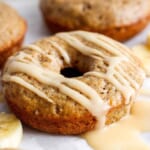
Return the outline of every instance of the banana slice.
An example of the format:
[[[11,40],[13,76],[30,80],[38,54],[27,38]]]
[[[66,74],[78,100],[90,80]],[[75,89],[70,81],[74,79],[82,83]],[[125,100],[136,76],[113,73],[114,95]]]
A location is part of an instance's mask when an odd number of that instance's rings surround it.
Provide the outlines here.
[[[142,63],[144,68],[147,75],[148,76],[150,76],[150,47],[146,45],[144,45],[140,44],[142,45],[137,45],[132,48],[135,55],[140,59]]]
[[[0,113],[0,149],[9,148],[17,148],[19,145],[21,141],[22,137],[22,126],[20,121],[12,114]]]

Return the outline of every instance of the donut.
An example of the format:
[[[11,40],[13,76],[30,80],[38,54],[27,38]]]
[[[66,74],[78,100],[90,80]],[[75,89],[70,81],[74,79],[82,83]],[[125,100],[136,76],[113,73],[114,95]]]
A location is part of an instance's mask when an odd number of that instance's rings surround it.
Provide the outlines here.
[[[76,30],[83,30],[95,32],[102,33],[115,39],[120,41],[124,41],[132,37],[143,29],[148,23],[150,19],[150,1],[148,0],[113,0],[109,1],[105,0],[80,0],[76,1],[72,0],[40,0],[40,6],[44,19],[46,23],[50,29],[51,32],[67,31]]]
[[[72,32],[66,32],[59,33],[53,36],[42,39],[21,49],[18,53],[10,57],[6,63],[2,73],[3,93],[11,109],[22,122],[36,129],[50,133],[57,134],[80,134],[92,130],[98,126],[102,128],[119,120],[124,116],[128,114],[137,92],[141,86],[145,77],[145,74],[141,65],[137,58],[133,55],[129,49],[121,44],[103,35],[84,31],[76,31]]]
[[[3,65],[8,57],[18,50],[20,49],[22,42],[23,41],[27,26],[25,20],[12,8],[8,5],[2,2],[0,2],[0,67],[1,69]]]

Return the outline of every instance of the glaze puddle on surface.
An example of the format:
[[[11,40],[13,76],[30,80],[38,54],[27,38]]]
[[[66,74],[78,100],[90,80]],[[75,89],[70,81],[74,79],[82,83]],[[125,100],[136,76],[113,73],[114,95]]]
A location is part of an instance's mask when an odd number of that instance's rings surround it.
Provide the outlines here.
[[[149,101],[143,100],[145,101],[136,101],[133,106],[131,113],[131,115],[123,119],[116,123],[104,128],[105,129],[98,129],[94,131],[90,131],[90,132],[84,134],[82,137],[86,139],[89,145],[95,150],[142,150],[150,150],[150,145],[142,139],[141,134],[141,133],[146,132],[150,132],[150,101]]]

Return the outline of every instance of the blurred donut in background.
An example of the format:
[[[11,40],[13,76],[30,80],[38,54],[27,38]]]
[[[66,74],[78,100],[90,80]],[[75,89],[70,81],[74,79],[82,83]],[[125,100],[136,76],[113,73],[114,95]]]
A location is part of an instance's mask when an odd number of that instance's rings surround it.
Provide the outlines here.
[[[89,31],[102,33],[115,39],[120,41],[124,41],[127,40],[135,35],[143,29],[149,23],[150,17],[150,1],[148,0],[113,0],[109,1],[101,0],[74,0],[41,0],[40,3],[40,7],[45,21],[50,29],[51,32],[65,31],[76,30],[85,30]]]
[[[12,8],[6,4],[2,2],[0,2],[0,68],[2,67],[5,62],[7,58],[15,52],[18,51],[21,46],[22,42],[23,41],[27,26],[25,20]]]

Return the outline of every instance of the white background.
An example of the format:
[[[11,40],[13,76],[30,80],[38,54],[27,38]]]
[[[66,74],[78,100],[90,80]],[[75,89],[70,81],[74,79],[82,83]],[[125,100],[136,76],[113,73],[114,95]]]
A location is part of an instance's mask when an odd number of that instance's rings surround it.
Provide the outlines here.
[[[61,136],[51,135],[39,132],[24,126],[24,134],[22,142],[20,146],[21,150],[89,150],[91,149],[86,142],[86,141],[78,137]],[[8,3],[18,10],[21,15],[27,20],[28,25],[28,29],[26,37],[24,43],[24,45],[32,42],[43,37],[51,35],[45,24],[42,18],[39,8],[38,0],[3,0]],[[138,43],[144,42],[146,39],[147,32],[150,31],[150,27],[149,25],[146,29],[131,40],[125,43],[127,45],[130,47]],[[8,111],[6,104],[0,104],[0,111]],[[147,136],[146,140],[150,139],[150,137],[148,133]],[[150,82],[146,82],[147,86],[150,86],[148,83],[150,83]]]

